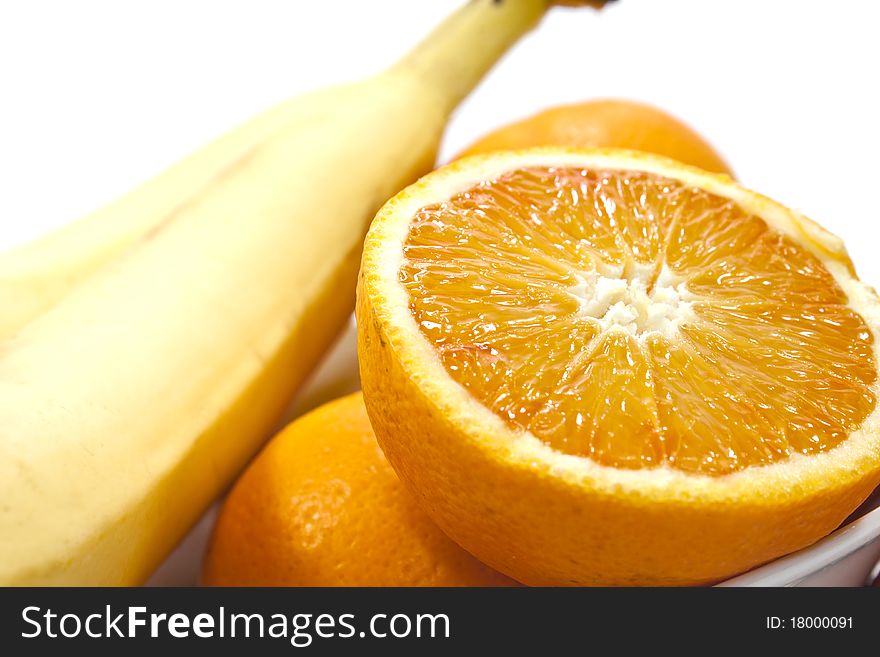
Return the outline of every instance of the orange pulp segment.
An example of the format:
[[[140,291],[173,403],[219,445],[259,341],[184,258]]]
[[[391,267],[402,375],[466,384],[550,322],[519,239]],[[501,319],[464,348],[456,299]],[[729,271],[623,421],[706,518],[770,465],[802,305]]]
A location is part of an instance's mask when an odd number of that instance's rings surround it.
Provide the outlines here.
[[[399,275],[421,333],[433,346],[450,377],[514,429],[529,432],[560,452],[586,457],[602,465],[630,469],[666,466],[694,474],[719,475],[830,449],[847,438],[873,410],[876,400],[870,388],[876,379],[872,333],[824,265],[808,251],[732,201],[684,183],[646,172],[537,166],[514,170],[420,210],[411,222]]]

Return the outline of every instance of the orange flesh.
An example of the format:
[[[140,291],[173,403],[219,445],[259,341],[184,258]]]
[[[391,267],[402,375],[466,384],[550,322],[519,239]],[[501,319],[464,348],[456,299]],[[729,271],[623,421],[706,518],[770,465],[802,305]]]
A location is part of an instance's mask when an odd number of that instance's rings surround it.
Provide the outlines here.
[[[671,467],[691,473],[718,475],[832,448],[858,427],[875,406],[873,336],[862,317],[848,307],[846,295],[819,259],[729,200],[673,180],[641,172],[532,168],[514,171],[418,212],[411,223],[399,279],[410,294],[410,309],[424,337],[434,346],[450,376],[514,429],[527,430],[557,450],[618,468]]]

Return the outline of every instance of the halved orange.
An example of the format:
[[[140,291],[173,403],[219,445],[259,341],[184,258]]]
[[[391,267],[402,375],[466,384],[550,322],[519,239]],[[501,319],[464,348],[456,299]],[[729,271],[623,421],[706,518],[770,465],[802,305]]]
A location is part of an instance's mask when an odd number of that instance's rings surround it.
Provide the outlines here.
[[[695,584],[715,581],[808,545],[834,529],[880,482],[880,426],[876,331],[880,323],[880,303],[875,291],[858,280],[841,241],[808,219],[723,177],[657,157],[623,151],[542,149],[467,158],[433,172],[389,201],[375,218],[365,244],[358,303],[359,351],[365,400],[377,437],[391,464],[436,522],[458,543],[491,566],[527,584]]]

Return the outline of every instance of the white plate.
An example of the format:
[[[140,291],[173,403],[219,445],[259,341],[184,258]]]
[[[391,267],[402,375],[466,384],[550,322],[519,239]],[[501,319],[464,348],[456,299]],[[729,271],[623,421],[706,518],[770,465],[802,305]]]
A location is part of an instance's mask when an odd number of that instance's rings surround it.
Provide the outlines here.
[[[726,581],[721,586],[862,586],[880,557],[880,490],[860,510],[861,515],[814,545]],[[356,335],[353,320],[302,392],[293,403],[286,417],[285,422],[325,402],[359,389],[356,352]],[[216,504],[205,515],[151,578],[147,585],[160,586],[184,586],[196,584],[206,543],[216,514]]]

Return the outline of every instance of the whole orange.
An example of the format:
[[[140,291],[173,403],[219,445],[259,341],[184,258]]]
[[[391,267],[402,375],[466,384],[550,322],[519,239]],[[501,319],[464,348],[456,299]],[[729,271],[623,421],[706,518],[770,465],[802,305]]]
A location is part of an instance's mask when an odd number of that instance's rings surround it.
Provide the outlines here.
[[[706,140],[680,120],[661,110],[642,103],[624,100],[596,100],[554,107],[494,130],[477,141],[457,157],[500,150],[516,150],[540,146],[561,146],[579,148],[620,148],[644,151],[665,156],[709,171],[733,175],[727,164]]]
[[[421,510],[405,490],[379,448],[369,422],[360,392],[326,404],[293,422],[267,445],[236,483],[222,507],[205,559],[202,580],[206,585],[253,586],[506,586],[517,584],[478,561],[446,537]]]

